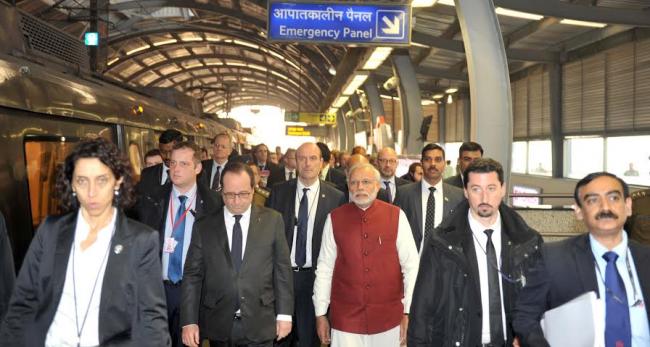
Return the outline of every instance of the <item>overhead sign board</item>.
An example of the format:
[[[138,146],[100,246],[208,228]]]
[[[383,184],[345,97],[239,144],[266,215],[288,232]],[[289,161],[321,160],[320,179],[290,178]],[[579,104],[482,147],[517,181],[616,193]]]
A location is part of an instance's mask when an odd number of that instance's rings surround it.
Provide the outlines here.
[[[291,136],[304,136],[325,137],[328,135],[328,131],[327,127],[319,126],[286,126],[286,135]]]
[[[86,32],[84,35],[84,44],[87,46],[98,46],[99,42],[99,33],[97,32]]]
[[[409,4],[391,4],[318,2],[314,3],[298,2],[270,1],[268,7],[268,38],[272,41],[297,41],[313,43],[370,44],[392,46],[401,46],[410,44],[411,24],[411,10]]]
[[[328,124],[332,125],[336,124],[336,114],[321,113],[303,112],[289,111],[285,111],[285,121],[290,122],[301,122],[311,124]]]

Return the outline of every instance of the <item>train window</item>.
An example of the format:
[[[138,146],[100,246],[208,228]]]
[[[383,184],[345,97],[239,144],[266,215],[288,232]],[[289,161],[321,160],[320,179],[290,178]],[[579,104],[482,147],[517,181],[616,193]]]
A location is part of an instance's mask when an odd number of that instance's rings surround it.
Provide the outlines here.
[[[552,154],[552,144],[550,140],[545,140],[541,141],[530,141],[528,144],[528,173],[534,175],[551,176],[552,174]]]
[[[62,167],[65,158],[71,151],[80,138],[76,138],[53,136],[40,136],[36,137],[27,137],[24,144],[25,150],[28,184],[31,208],[32,223],[35,230],[46,216],[59,213],[58,208],[58,203],[55,197],[55,187],[57,174]]]
[[[577,137],[565,139],[564,144],[565,177],[571,178],[580,179],[592,172],[603,171],[604,167],[603,163],[604,149],[604,139],[601,137]]]
[[[511,172],[516,173],[520,173],[525,174],[527,170],[527,162],[528,143],[524,141],[518,141],[512,143],[512,153],[511,168]]]
[[[623,137],[610,137],[606,139],[606,154],[607,160],[606,167],[607,171],[613,173],[622,178],[629,184],[648,185],[650,181],[650,150],[648,146],[650,142],[650,136],[627,136]]]

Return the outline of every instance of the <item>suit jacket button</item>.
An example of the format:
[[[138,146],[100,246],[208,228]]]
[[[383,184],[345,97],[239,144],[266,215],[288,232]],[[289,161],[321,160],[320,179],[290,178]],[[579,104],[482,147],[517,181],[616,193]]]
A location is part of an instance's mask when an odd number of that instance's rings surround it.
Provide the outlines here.
[[[364,253],[364,256],[368,256],[368,251],[366,251],[368,250],[364,251],[363,255]]]
[[[242,301],[246,300],[244,299],[246,298],[242,296],[240,299]]]
[[[368,234],[366,233],[364,233],[364,238],[367,239],[368,238]]]

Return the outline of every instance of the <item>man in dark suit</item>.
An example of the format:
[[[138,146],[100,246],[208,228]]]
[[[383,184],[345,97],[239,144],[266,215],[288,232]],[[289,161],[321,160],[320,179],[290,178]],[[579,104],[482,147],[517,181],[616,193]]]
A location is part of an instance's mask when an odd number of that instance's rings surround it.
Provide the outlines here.
[[[269,190],[277,183],[284,181],[284,176],[283,172],[279,166],[273,163],[269,159],[269,153],[268,148],[264,143],[256,145],[253,151],[253,160],[259,168],[263,184],[261,185]]]
[[[425,238],[441,223],[443,219],[451,213],[458,203],[464,199],[462,190],[442,182],[442,175],[446,166],[444,149],[436,144],[428,144],[422,149],[421,160],[424,173],[422,181],[416,183],[412,183],[398,187],[397,196],[394,203],[404,211],[408,218],[418,250],[420,250]]]
[[[650,317],[649,305],[645,303],[650,297],[650,248],[629,239],[623,227],[632,210],[632,204],[627,184],[615,175],[603,171],[588,175],[578,182],[574,191],[576,217],[584,222],[589,232],[558,242],[545,244],[542,249],[543,256],[529,276],[517,302],[513,326],[522,346],[549,346],[540,327],[540,319],[545,311],[555,308],[587,292],[594,291],[598,296],[605,312],[604,335],[598,334],[597,338],[608,346],[650,346],[650,334],[648,324]]]
[[[395,176],[395,172],[397,168],[398,161],[397,155],[394,149],[389,147],[384,147],[379,151],[377,160],[378,164],[378,168],[381,175],[381,182],[382,188],[384,188],[389,195],[389,200],[391,203],[395,200],[398,186],[409,184],[410,182],[404,179]]]
[[[272,346],[274,338],[283,339],[291,330],[291,316],[294,312],[292,272],[289,251],[284,233],[284,225],[281,215],[275,211],[264,207],[252,206],[253,186],[253,176],[250,168],[242,163],[231,163],[224,170],[222,179],[225,207],[198,220],[195,225],[185,270],[182,288],[182,305],[181,320],[184,344],[191,347],[199,346],[203,337],[209,339],[211,347],[232,346]]]
[[[464,188],[462,177],[464,171],[474,160],[483,157],[483,149],[481,145],[475,142],[464,142],[459,149],[459,156],[457,160],[457,166],[458,170],[457,175],[448,178],[444,180],[444,183],[455,186],[462,189]]]
[[[296,149],[292,148],[289,148],[282,157],[282,162],[284,163],[280,166],[283,174],[283,178],[282,182],[291,180],[297,178],[296,170],[297,166],[296,157]]]
[[[221,174],[226,165],[229,161],[229,156],[231,153],[233,146],[231,136],[227,133],[219,133],[212,140],[212,159],[202,161],[202,170],[198,180],[204,185],[215,191],[219,191],[221,187],[220,181]]]
[[[0,212],[0,323],[7,309],[9,300],[13,289],[15,278],[15,271],[12,250],[6,227],[4,216]]]
[[[318,141],[317,146],[319,147],[322,154],[323,164],[320,175],[321,180],[332,183],[338,190],[344,191],[346,186],[346,174],[338,170],[334,170],[329,164],[331,157],[331,153],[328,146],[324,143]]]
[[[160,232],[160,245],[162,245],[162,277],[165,289],[170,334],[172,338],[172,347],[182,347],[180,316],[181,287],[183,276],[183,269],[192,236],[192,228],[196,218],[203,214],[216,211],[222,204],[218,193],[211,190],[201,183],[197,183],[197,174],[201,171],[200,150],[194,143],[186,142],[180,142],[174,146],[169,164],[171,183],[160,187],[156,194],[148,195],[142,199],[138,207],[138,213],[141,221],[156,229]]]
[[[312,299],[316,265],[320,249],[324,224],[327,216],[333,209],[347,202],[342,192],[331,186],[319,180],[319,172],[323,160],[318,147],[315,143],[305,143],[300,146],[295,154],[297,161],[299,175],[297,179],[275,185],[267,202],[267,206],[272,208],[283,214],[286,238],[291,250],[291,260],[293,271],[295,302],[295,328],[292,334],[293,341],[286,341],[285,346],[296,345],[308,347],[321,345],[316,335],[315,318],[315,313]]]
[[[151,193],[157,190],[162,185],[168,182],[169,161],[173,147],[175,144],[183,141],[183,135],[178,130],[172,129],[166,129],[159,137],[159,149],[164,163],[145,168],[141,173],[140,180],[136,186],[136,192],[139,196],[145,193]]]

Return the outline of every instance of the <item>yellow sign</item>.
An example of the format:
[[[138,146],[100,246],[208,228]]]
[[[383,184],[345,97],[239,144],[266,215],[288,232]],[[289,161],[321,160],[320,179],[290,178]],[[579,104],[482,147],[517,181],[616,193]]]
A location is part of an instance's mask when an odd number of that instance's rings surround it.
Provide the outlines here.
[[[336,114],[304,112],[285,111],[285,121],[294,122],[302,122],[310,124],[327,124],[332,125],[336,124]]]
[[[287,126],[286,129],[286,135],[291,136],[311,136],[311,132],[307,130],[303,127],[297,126]]]

